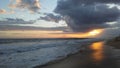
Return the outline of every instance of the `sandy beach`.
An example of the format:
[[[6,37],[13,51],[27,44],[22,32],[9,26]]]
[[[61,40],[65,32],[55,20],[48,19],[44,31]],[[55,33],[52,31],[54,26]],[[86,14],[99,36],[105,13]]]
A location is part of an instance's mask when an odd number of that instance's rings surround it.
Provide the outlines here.
[[[111,46],[106,45],[102,42],[96,42],[94,43],[93,43],[79,51],[79,52],[73,55],[69,56],[64,59],[56,61],[50,62],[47,64],[41,66],[37,66],[33,68],[120,68],[120,49],[117,49]]]
[[[120,68],[120,0],[1,0],[0,3],[0,68]]]

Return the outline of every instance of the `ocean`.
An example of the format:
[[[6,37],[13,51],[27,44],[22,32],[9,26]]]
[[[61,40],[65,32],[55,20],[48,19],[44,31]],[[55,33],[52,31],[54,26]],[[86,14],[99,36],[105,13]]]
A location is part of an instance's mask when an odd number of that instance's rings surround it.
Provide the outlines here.
[[[99,40],[97,39],[0,39],[0,68],[30,68],[34,67],[38,65],[43,65],[47,63],[52,61],[57,60],[64,58],[69,55],[72,54],[76,53],[77,52],[82,49],[82,47],[86,46],[92,42],[97,41]]]

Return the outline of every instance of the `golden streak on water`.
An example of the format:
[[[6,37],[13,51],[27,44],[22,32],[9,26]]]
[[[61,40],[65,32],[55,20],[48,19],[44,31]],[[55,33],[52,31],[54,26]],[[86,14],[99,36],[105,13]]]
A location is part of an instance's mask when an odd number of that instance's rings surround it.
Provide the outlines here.
[[[103,48],[104,42],[95,42],[97,43],[93,43],[90,47],[90,49],[92,49],[94,51],[91,55],[93,59],[96,63],[102,61],[104,57],[103,50]]]

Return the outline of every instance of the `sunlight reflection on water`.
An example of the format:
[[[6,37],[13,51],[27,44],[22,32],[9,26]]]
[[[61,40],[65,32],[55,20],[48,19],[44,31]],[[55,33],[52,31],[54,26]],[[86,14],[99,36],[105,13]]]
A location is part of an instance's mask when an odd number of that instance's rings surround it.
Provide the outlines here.
[[[104,58],[103,50],[104,42],[96,42],[92,44],[91,44],[90,48],[93,52],[94,51],[91,55],[92,59],[97,63],[101,62]]]

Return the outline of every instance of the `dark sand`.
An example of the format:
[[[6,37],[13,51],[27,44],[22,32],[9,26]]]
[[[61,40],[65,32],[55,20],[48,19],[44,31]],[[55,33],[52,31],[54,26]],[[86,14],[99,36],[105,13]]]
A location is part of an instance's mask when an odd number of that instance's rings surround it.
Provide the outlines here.
[[[94,43],[87,47],[84,48],[86,49],[79,51],[79,52],[64,59],[56,62],[52,62],[42,66],[37,66],[33,68],[120,68],[120,50],[118,49],[113,48],[110,46],[108,46],[101,43],[103,42],[96,42],[98,43]]]
[[[118,40],[112,39],[114,40],[109,40],[106,44],[116,48],[119,49],[120,49],[120,39]]]

